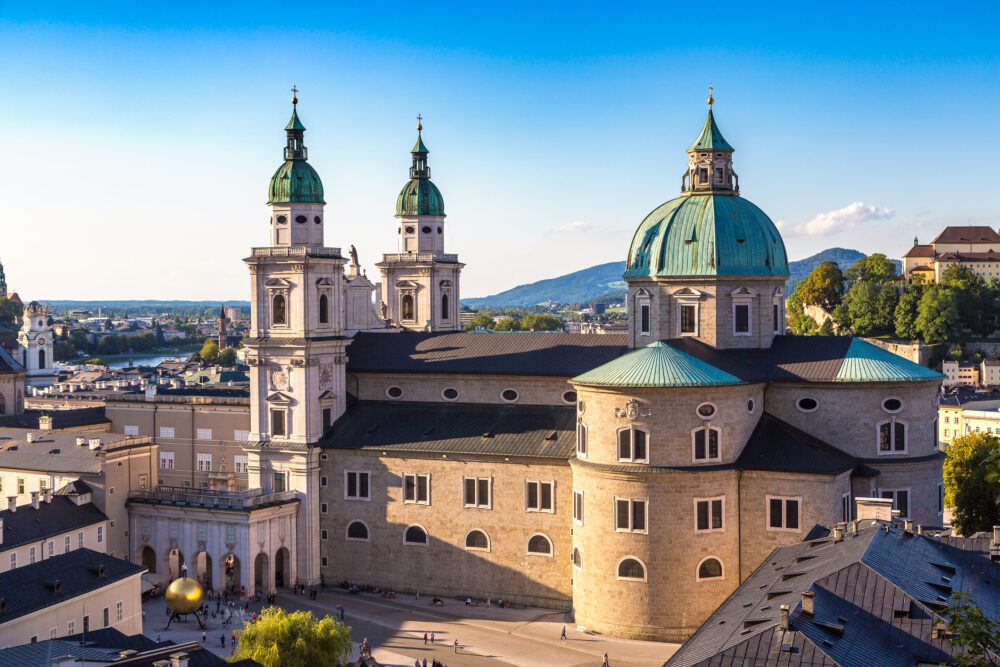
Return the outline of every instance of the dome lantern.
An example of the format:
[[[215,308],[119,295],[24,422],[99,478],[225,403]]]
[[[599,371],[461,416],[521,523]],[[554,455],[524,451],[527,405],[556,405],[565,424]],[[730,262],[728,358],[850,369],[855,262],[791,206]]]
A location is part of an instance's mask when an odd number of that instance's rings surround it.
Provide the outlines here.
[[[413,216],[445,216],[443,198],[440,191],[430,179],[431,173],[427,158],[429,151],[422,140],[422,116],[418,114],[418,122],[417,126],[418,134],[417,140],[410,152],[412,157],[412,165],[409,171],[410,180],[399,193],[396,206],[396,217]]]
[[[682,194],[706,192],[735,195],[739,193],[738,175],[732,169],[732,156],[734,149],[723,136],[714,118],[713,109],[714,99],[712,86],[710,84],[708,102],[709,109],[705,123],[699,135],[687,150],[689,158],[687,170],[682,178]]]
[[[307,163],[308,151],[304,143],[304,133],[306,129],[297,115],[297,89],[293,87],[293,110],[291,118],[285,128],[286,134],[286,146],[284,150],[284,162],[272,176],[269,186],[268,204],[311,203],[324,204],[324,194],[322,181],[313,167]]]

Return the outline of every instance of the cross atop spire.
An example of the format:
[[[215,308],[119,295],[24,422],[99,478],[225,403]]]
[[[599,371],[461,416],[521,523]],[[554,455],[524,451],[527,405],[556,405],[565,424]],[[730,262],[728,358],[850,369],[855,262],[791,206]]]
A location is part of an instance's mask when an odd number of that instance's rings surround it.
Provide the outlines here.
[[[707,102],[710,109],[710,111],[714,103],[713,90],[713,86],[710,82],[709,87],[709,93]]]
[[[417,117],[418,122],[417,126],[418,134],[422,131],[422,115],[418,112]]]
[[[297,104],[298,100],[297,98],[297,94],[298,90],[295,84],[292,85],[291,91],[293,94],[292,99],[293,106],[294,108]]]

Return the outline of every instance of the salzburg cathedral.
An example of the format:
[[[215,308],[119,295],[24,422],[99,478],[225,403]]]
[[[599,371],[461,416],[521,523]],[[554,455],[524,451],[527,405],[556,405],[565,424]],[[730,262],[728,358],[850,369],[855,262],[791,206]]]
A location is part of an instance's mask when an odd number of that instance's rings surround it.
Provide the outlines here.
[[[661,175],[669,201],[656,205],[619,247],[626,259],[628,334],[463,332],[459,320],[463,263],[445,241],[449,224],[443,194],[431,180],[430,151],[418,123],[408,177],[395,201],[395,225],[387,224],[377,283],[361,272],[356,252],[325,245],[327,219],[323,181],[310,162],[295,98],[281,163],[268,186],[269,244],[248,252],[252,323],[245,342],[250,373],[248,409],[227,398],[211,408],[231,412],[245,436],[232,457],[241,484],[211,501],[188,504],[144,486],[128,500],[128,558],[154,572],[175,572],[183,553],[216,588],[231,587],[248,595],[281,587],[357,582],[430,596],[469,597],[568,610],[579,628],[622,638],[683,641],[778,547],[803,542],[815,528],[853,520],[856,497],[888,498],[900,517],[941,526],[942,460],[934,415],[941,375],[855,338],[785,336],[785,285],[790,273],[782,236],[768,215],[742,195],[758,176],[736,174],[734,152],[715,119],[710,96],[707,117],[674,170]],[[140,403],[107,409],[116,431],[155,434],[172,414],[166,403],[145,422]],[[159,482],[173,483],[160,441]],[[144,397],[149,405],[161,400],[153,388]]]

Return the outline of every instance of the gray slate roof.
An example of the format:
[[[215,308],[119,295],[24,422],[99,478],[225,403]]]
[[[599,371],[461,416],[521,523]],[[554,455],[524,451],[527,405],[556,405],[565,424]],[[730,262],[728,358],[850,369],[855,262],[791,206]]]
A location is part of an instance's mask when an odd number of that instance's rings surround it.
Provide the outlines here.
[[[0,626],[39,609],[86,594],[115,582],[145,571],[141,566],[86,548],[81,548],[14,569],[0,574],[0,597],[7,603],[4,611],[0,612]],[[55,593],[44,583],[57,580],[61,583],[61,592]],[[98,575],[97,569],[102,565],[104,569],[103,577]]]
[[[877,665],[886,667],[946,662],[954,652],[947,638],[931,639],[935,614],[941,614],[952,592],[963,592],[995,622],[1000,620],[1000,564],[990,562],[987,553],[973,549],[958,548],[931,536],[918,536],[874,522],[864,522],[858,535],[835,542],[827,535],[775,550],[713,614],[667,663],[671,667],[698,665]],[[811,616],[801,610],[801,591],[814,591],[815,614]],[[789,629],[783,632],[778,625],[779,606],[787,603],[791,608]]]
[[[85,426],[110,423],[111,419],[106,418],[104,406],[98,406],[63,410],[54,410],[46,411],[30,409],[19,415],[8,415],[0,417],[0,426],[29,429],[37,429],[39,425],[39,418],[44,415],[51,417],[53,429],[64,429]]]
[[[53,495],[50,503],[40,500],[38,510],[34,509],[31,504],[18,506],[16,511],[5,510],[0,513],[3,528],[0,552],[28,543],[44,541],[50,537],[102,522],[107,521],[107,516],[92,503],[77,505],[69,495]]]
[[[95,474],[100,472],[103,458],[101,450],[91,450],[86,444],[82,446],[76,444],[77,437],[101,440],[102,449],[126,446],[130,441],[143,442],[149,439],[120,434],[68,431],[45,431],[0,427],[0,468],[55,472],[68,472],[82,474]],[[29,432],[33,437],[33,443],[26,442]]]
[[[856,467],[861,462],[839,449],[765,412],[752,433],[737,462],[737,467],[744,470],[757,470],[836,475]]]
[[[469,454],[568,459],[575,450],[575,408],[571,406],[548,406],[485,404],[450,404],[385,401],[363,401],[352,405],[320,442],[321,447],[336,449],[369,449],[382,451]]]

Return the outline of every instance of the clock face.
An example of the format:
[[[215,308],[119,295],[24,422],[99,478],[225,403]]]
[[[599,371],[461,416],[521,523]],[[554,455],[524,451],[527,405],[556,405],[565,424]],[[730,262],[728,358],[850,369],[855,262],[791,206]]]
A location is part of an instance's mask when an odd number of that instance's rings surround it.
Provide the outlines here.
[[[44,345],[45,343],[46,342],[44,337],[39,337],[37,340],[38,344],[40,345]]]

